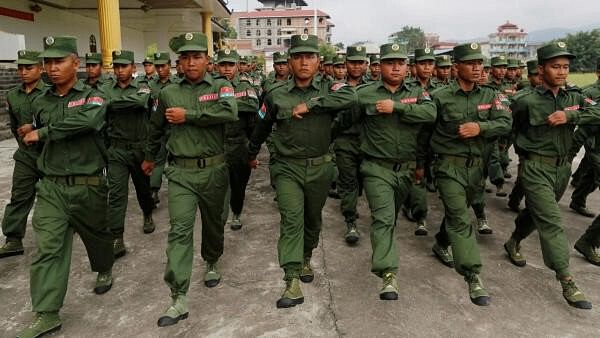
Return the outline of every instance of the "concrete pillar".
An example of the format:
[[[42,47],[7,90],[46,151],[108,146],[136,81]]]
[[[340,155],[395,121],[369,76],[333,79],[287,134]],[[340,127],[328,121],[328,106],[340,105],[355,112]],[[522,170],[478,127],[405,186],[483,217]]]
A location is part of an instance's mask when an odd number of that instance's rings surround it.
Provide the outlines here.
[[[101,47],[103,66],[106,69],[110,69],[112,65],[112,51],[121,49],[120,11],[119,0],[98,0],[98,12]]]
[[[211,58],[212,57],[213,53],[213,44],[212,23],[212,12],[201,12],[202,20],[202,32],[207,36],[208,50],[208,54]]]

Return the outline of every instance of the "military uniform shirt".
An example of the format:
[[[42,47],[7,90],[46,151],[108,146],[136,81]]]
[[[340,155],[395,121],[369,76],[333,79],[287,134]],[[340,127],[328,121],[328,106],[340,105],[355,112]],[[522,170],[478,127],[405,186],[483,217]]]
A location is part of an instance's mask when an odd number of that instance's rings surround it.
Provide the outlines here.
[[[143,83],[135,83],[131,80],[127,87],[123,88],[119,86],[118,82],[111,83],[101,88],[108,102],[107,110],[106,114],[108,123],[107,136],[111,139],[132,143],[145,141],[147,137],[149,113],[152,104],[150,87]]]
[[[31,151],[35,152],[36,146],[28,146],[24,144],[22,138],[17,134],[17,129],[23,125],[33,123],[33,116],[31,102],[44,92],[49,86],[40,79],[37,84],[30,93],[26,93],[24,86],[22,84],[8,91],[6,95],[8,113],[10,120],[10,128],[18,144],[19,150]]]

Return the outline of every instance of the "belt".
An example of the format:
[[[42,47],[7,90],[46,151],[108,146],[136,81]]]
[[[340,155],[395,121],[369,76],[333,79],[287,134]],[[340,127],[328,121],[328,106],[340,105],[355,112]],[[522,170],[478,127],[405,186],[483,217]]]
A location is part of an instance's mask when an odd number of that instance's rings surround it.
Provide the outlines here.
[[[557,166],[561,166],[565,165],[569,163],[568,157],[558,157],[546,156],[530,153],[526,154],[526,159],[532,161],[543,163],[550,165]]]
[[[410,161],[400,162],[389,160],[380,159],[376,158],[368,157],[367,160],[387,169],[397,172],[399,171],[411,169],[415,169],[416,167],[416,161]]]
[[[481,157],[468,157],[451,155],[441,154],[438,156],[443,160],[455,165],[455,166],[459,166],[463,167],[470,168],[474,166],[480,166],[483,162]]]
[[[111,146],[128,150],[133,149],[142,149],[144,148],[144,144],[140,142],[127,141],[117,140],[110,140],[110,144]]]
[[[98,186],[102,184],[104,180],[104,177],[98,176],[46,176],[43,178],[58,184],[69,185],[81,185]]]
[[[194,158],[174,157],[168,162],[171,164],[179,167],[186,168],[200,168],[200,169],[215,165],[220,164],[225,162],[225,154],[220,154],[211,157],[201,158]]]
[[[332,156],[328,154],[318,157],[303,159],[302,159],[287,157],[278,156],[277,159],[279,161],[291,163],[302,166],[309,167],[314,166],[318,166],[328,162],[332,162]]]

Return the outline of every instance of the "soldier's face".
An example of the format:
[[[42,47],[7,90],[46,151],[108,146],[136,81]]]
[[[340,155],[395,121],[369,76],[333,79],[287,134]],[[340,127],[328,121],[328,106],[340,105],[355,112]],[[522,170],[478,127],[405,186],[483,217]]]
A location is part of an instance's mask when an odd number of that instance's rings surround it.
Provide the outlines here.
[[[326,65],[325,66],[325,73],[331,76],[333,76],[333,66],[332,64],[328,64]]]
[[[114,64],[113,66],[113,70],[118,82],[126,82],[130,80],[135,70],[135,68],[133,64]]]
[[[457,75],[459,79],[465,82],[472,83],[477,83],[481,76],[483,69],[483,60],[470,60],[468,61],[460,62],[456,63]]]
[[[146,76],[150,76],[154,74],[155,72],[155,68],[154,64],[150,63],[143,63],[144,69],[144,73],[145,71]]]
[[[274,69],[278,77],[287,77],[289,74],[289,67],[287,63],[278,63],[274,64]]]
[[[249,70],[249,65],[246,63],[238,63],[238,68],[240,72],[248,72]]]
[[[171,75],[170,72],[170,62],[167,64],[163,64],[157,65],[155,66],[160,79],[163,80],[167,78]]]
[[[369,66],[372,76],[377,77],[381,74],[381,71],[380,64],[378,63],[374,64],[372,64]]]
[[[220,75],[225,77],[229,80],[233,79],[234,77],[237,73],[237,67],[236,63],[230,62],[220,62],[218,65],[218,70],[220,74]]]
[[[350,78],[356,79],[362,76],[364,73],[366,69],[366,62],[364,61],[347,61],[346,64],[347,73]]]
[[[185,77],[194,82],[202,79],[207,69],[208,62],[208,58],[206,53],[200,52],[183,52],[179,58],[181,67]]]
[[[290,56],[289,62],[290,69],[293,75],[300,80],[306,80],[312,78],[318,71],[319,61],[319,57],[317,53],[295,53]]]
[[[334,78],[337,80],[341,80],[345,78],[347,73],[347,70],[345,65],[343,64],[337,64],[339,65],[334,65],[333,71],[334,73]]]
[[[403,81],[406,76],[407,72],[407,65],[405,59],[387,59],[381,61],[380,66],[381,70],[381,74],[383,81],[391,85],[398,85]]]
[[[495,66],[491,68],[491,74],[494,78],[499,79],[504,79],[506,75],[507,71],[507,70],[506,66]]]
[[[542,66],[538,66],[539,74],[542,78],[543,84],[551,88],[555,87],[559,87],[565,85],[569,72],[570,60],[565,57],[557,57],[546,61]]]
[[[542,82],[541,78],[539,74],[532,74],[534,75],[529,75],[528,78],[531,86],[536,87],[542,84]]]
[[[512,80],[516,78],[517,76],[517,72],[518,68],[510,68],[506,70],[506,73],[505,78],[509,80]]]
[[[436,67],[437,71],[437,78],[444,81],[448,80],[449,76],[450,78],[451,66],[445,66],[443,67]]]
[[[35,64],[33,65],[18,65],[18,74],[24,84],[28,85],[37,82],[41,77],[43,70],[41,64]]]
[[[52,83],[56,85],[61,85],[66,84],[76,78],[77,71],[80,64],[80,60],[77,56],[73,55],[69,55],[61,58],[44,58],[44,66],[45,70],[49,77]]]
[[[214,70],[214,62],[213,64],[212,62],[208,64],[207,69],[208,72],[213,72]]]
[[[425,60],[417,62],[415,66],[417,75],[420,79],[427,79],[431,78],[433,72],[434,66],[434,61],[430,60]]]
[[[100,77],[102,71],[102,67],[101,64],[86,64],[86,73],[89,79],[90,78],[96,78]]]
[[[484,68],[481,73],[481,76],[479,80],[478,81],[479,84],[486,84],[488,82],[489,78],[489,72]]]

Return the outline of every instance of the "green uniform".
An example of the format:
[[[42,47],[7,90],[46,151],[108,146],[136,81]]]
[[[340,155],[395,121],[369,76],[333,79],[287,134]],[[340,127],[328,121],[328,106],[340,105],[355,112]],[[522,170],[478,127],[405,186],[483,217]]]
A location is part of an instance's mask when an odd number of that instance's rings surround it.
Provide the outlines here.
[[[47,85],[40,79],[35,87],[31,92],[26,93],[23,84],[7,92],[6,96],[10,121],[10,128],[19,146],[13,155],[15,163],[12,177],[11,194],[11,201],[6,205],[2,222],[2,231],[7,240],[21,240],[25,235],[28,214],[33,206],[36,192],[35,185],[42,175],[35,164],[41,147],[36,145],[30,146],[25,145],[17,132],[18,128],[24,125],[33,123],[33,118],[31,102],[45,91]]]
[[[331,141],[331,124],[335,115],[340,111],[350,107],[357,101],[354,91],[347,86],[333,86],[332,82],[316,75],[308,88],[297,88],[293,78],[275,86],[267,93],[259,114],[259,119],[249,145],[250,159],[256,158],[262,144],[271,132],[273,124],[277,123],[277,131],[273,136],[273,148],[277,156],[270,169],[275,181],[278,206],[281,215],[280,234],[278,246],[279,264],[285,271],[285,279],[298,278],[304,257],[311,257],[313,249],[317,246],[322,223],[321,214],[334,173],[331,157],[328,152]],[[292,109],[304,101],[310,111],[301,119],[292,118]]]
[[[144,84],[148,86],[148,87],[152,87],[157,82],[159,77],[157,73],[154,73],[152,76],[148,77],[144,74],[138,75],[134,80],[135,85],[139,85]]]
[[[206,73],[203,80],[198,83],[191,83],[186,77],[179,83],[167,86],[160,92],[157,104],[152,112],[146,160],[153,161],[161,146],[161,138],[167,135],[166,146],[170,165],[164,170],[168,181],[168,201],[170,222],[171,226],[168,237],[167,255],[168,259],[164,278],[170,289],[173,296],[186,294],[189,288],[193,259],[193,231],[197,210],[200,209],[202,225],[201,257],[209,263],[216,263],[223,252],[224,222],[222,215],[225,197],[228,187],[228,173],[225,161],[225,124],[237,120],[237,107],[231,83],[223,79],[215,79]],[[187,110],[185,124],[168,124],[165,115],[166,109],[171,107],[182,107]]]
[[[107,157],[102,136],[105,120],[106,103],[101,93],[77,81],[72,90],[60,97],[53,87],[37,98],[32,104],[40,141],[44,145],[36,164],[45,177],[37,186],[37,200],[32,221],[36,239],[37,251],[32,261],[30,282],[32,303],[34,312],[57,311],[61,308],[66,291],[70,268],[73,233],[77,232],[85,245],[90,262],[93,271],[102,272],[110,271],[113,265],[112,236],[106,225],[108,190],[104,173],[107,165]]]
[[[488,139],[508,133],[512,121],[510,111],[494,89],[476,85],[472,91],[466,92],[461,89],[456,81],[435,92],[433,98],[436,104],[438,115],[430,143],[433,150],[439,158],[435,165],[437,184],[444,207],[445,214],[440,231],[436,236],[437,243],[444,247],[451,245],[457,272],[466,277],[479,273],[481,269],[481,262],[474,231],[471,224],[467,208],[484,189],[483,173],[484,169],[483,157]],[[477,122],[480,127],[480,134],[474,138],[462,139],[458,137],[458,127],[465,122]]]

